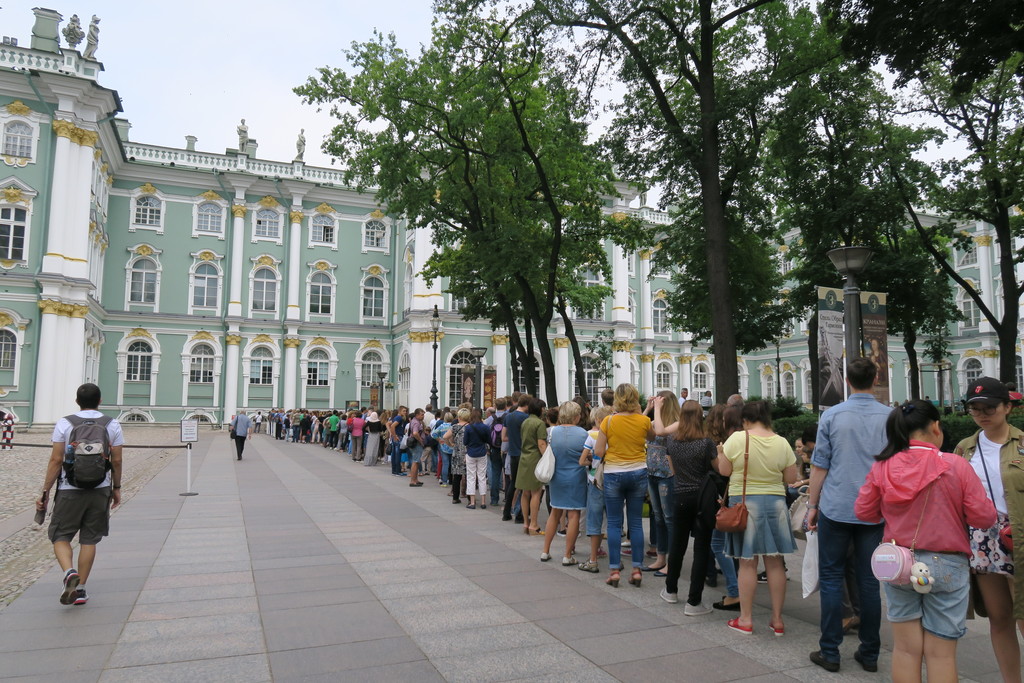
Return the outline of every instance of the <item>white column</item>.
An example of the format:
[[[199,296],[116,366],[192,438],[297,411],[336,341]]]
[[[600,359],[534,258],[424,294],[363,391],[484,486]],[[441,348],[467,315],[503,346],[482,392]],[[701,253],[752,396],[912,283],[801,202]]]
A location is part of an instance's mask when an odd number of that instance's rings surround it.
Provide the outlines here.
[[[696,398],[693,393],[692,378],[692,357],[689,355],[683,355],[678,357],[679,377],[679,387],[680,391],[684,388],[688,389],[691,398]]]
[[[432,232],[429,227],[415,228],[413,241],[411,248],[413,252],[413,289],[410,310],[424,310],[431,311],[436,304],[441,311],[446,309],[442,290],[442,283],[440,278],[435,278],[429,285],[422,276],[422,272],[426,266],[427,261],[434,252],[436,248],[431,239]],[[404,279],[404,272],[399,276]]]
[[[242,317],[242,287],[243,271],[245,267],[244,250],[245,218],[247,211],[245,204],[244,190],[236,189],[236,197],[232,207],[233,221],[231,240],[231,249],[229,291],[228,316],[237,317]],[[234,349],[236,362],[232,365],[237,365],[237,344]],[[232,409],[237,408],[237,403],[232,405]],[[230,363],[228,373],[232,371]],[[237,379],[237,367],[234,371]],[[233,396],[237,401],[237,392]]]
[[[630,315],[628,309],[628,264],[625,251],[621,246],[614,245],[612,252],[612,271],[613,305],[612,321],[613,325],[618,323],[631,324]]]
[[[429,402],[434,370],[434,334],[432,330],[409,332],[410,343],[410,385],[408,389],[408,401],[412,406],[423,407]],[[444,332],[438,331],[437,368],[438,390],[437,403],[439,408],[443,407],[445,402],[441,385],[443,376],[443,372],[441,352],[441,340],[444,336]],[[397,384],[397,372],[393,381]],[[399,355],[398,362],[402,359]]]
[[[653,312],[652,307],[653,303],[650,280],[651,266],[650,262],[651,250],[642,250],[639,255],[640,299],[637,304],[640,310],[640,332],[638,337],[642,339],[651,339],[653,335]]]
[[[613,388],[622,383],[627,383],[631,381],[630,370],[631,366],[630,361],[630,352],[633,347],[632,342],[624,339],[617,339],[612,342],[613,358]],[[616,336],[619,337],[619,331],[616,329]]]
[[[639,356],[641,368],[641,392],[648,396],[652,395],[654,388],[654,381],[653,364],[655,357],[653,353],[644,353]]]
[[[570,383],[570,342],[568,338],[559,336],[553,339],[554,351],[554,360],[556,380],[556,393],[559,401],[569,400],[575,393],[573,386]]]
[[[74,405],[74,396],[61,396],[56,392],[61,385],[59,362],[37,362],[36,367],[36,381],[33,411],[33,422],[52,423],[68,412],[68,404]],[[59,340],[58,324],[60,304],[56,301],[39,301],[40,313],[40,333],[39,337],[41,347],[47,339]],[[61,356],[50,356],[51,360],[55,360]]]
[[[983,367],[983,375],[989,377],[999,377],[998,364],[998,351],[994,349],[986,349],[981,351],[981,359]]]
[[[289,213],[290,227],[286,266],[288,290],[286,320],[297,321],[301,319],[301,309],[299,305],[300,281],[301,268],[300,263],[300,243],[303,214],[301,210],[301,200],[293,200],[293,210]]]
[[[84,382],[85,374],[85,343],[80,346],[68,344],[65,374],[66,378],[65,383],[66,388],[74,387],[74,392]],[[74,305],[71,309],[68,321],[68,335],[64,338],[71,340],[86,340],[86,332],[85,317],[88,311],[88,307],[84,305]],[[154,386],[156,381],[154,376],[153,382]]]
[[[978,234],[973,238],[980,272],[980,281],[978,285],[980,287],[982,300],[989,310],[995,312],[993,307],[994,303],[993,294],[996,284],[993,280],[992,273],[992,235]],[[993,329],[991,324],[983,314],[979,323],[979,333],[992,333]],[[989,373],[986,367],[986,376],[997,376]]]
[[[496,394],[500,397],[509,395],[509,374],[508,335],[496,334],[491,337],[493,350],[494,362],[496,369]]]
[[[237,326],[233,327],[225,337],[226,347],[226,355],[224,373],[225,380],[224,413],[221,419],[224,424],[228,424],[232,416],[237,412],[238,402],[239,352],[239,346],[242,340],[238,333]]]
[[[296,403],[298,379],[297,375],[298,363],[298,354],[297,350],[302,340],[296,337],[297,327],[289,325],[288,336],[284,340],[285,351],[283,360],[284,364],[283,397],[284,409],[298,407]]]

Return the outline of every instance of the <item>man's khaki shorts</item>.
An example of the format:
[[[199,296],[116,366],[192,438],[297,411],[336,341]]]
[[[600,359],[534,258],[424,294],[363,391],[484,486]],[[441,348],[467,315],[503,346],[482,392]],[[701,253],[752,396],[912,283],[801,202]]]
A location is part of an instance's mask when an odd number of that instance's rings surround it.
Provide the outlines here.
[[[51,542],[63,541],[70,542],[78,533],[80,545],[96,545],[109,531],[109,523],[111,487],[104,487],[87,490],[58,490],[55,495],[55,501],[48,531],[48,535]]]

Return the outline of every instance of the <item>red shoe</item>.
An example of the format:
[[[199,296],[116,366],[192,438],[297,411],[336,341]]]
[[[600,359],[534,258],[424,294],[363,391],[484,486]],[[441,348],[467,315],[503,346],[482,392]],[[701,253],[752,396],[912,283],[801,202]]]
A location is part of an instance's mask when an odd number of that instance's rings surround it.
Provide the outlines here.
[[[741,634],[746,635],[752,635],[753,631],[753,627],[752,625],[745,627],[739,624],[739,618],[735,618],[727,621],[727,626],[731,629]]]
[[[773,632],[774,636],[779,637],[784,636],[785,630],[784,626],[776,626],[769,620],[768,626]]]

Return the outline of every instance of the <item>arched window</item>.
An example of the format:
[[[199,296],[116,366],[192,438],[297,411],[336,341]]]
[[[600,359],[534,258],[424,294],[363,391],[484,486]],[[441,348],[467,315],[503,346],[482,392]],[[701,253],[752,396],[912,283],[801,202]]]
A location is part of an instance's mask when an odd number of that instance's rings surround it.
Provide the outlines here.
[[[255,217],[255,236],[276,239],[279,237],[280,216],[278,212],[270,209],[263,209],[256,212]]]
[[[703,361],[693,364],[692,373],[693,388],[697,391],[704,391],[710,388],[709,385],[709,368]]]
[[[652,325],[654,334],[664,334],[668,332],[667,317],[667,300],[659,298],[653,301],[652,308]]]
[[[528,393],[527,379],[523,359],[519,359],[520,364],[519,373],[520,380],[518,390],[523,393]],[[537,385],[536,391],[540,393],[541,377],[541,371],[539,362],[535,357],[532,362]]]
[[[332,217],[324,214],[316,214],[312,220],[312,242],[333,244],[335,240],[335,222]]]
[[[450,295],[450,312],[458,312],[465,308],[467,301],[466,297],[461,297],[453,295]]]
[[[18,261],[25,260],[25,248],[27,225],[27,212],[25,208],[9,207],[1,207],[0,212],[0,260],[11,260]]]
[[[385,223],[379,220],[370,220],[364,226],[364,248],[381,249],[386,246],[387,227]]]
[[[983,373],[983,367],[981,361],[975,358],[971,358],[966,361],[963,366],[966,383],[969,384],[973,383],[981,377]]]
[[[157,269],[154,261],[147,258],[139,258],[133,262],[131,269],[129,303],[155,303],[156,297]]]
[[[329,275],[321,272],[313,275],[310,280],[309,299],[309,312],[312,314],[329,315],[332,309],[333,291],[333,284]]]
[[[657,364],[655,370],[655,388],[659,390],[672,389],[672,367],[670,363],[662,361]]]
[[[193,306],[199,308],[213,308],[217,306],[219,290],[219,273],[216,267],[208,263],[203,263],[195,268],[193,280]]]
[[[151,195],[147,195],[136,198],[135,207],[134,223],[138,225],[153,226],[159,226],[161,218],[161,208],[162,204],[159,198]]]
[[[1018,392],[1024,384],[1024,366],[1022,366],[1022,360],[1021,356],[1016,356],[1016,367],[1015,378]]]
[[[584,375],[584,383],[587,393],[587,399],[594,405],[600,405],[600,400],[599,391],[604,378],[602,378],[591,357],[585,356],[581,357]]]
[[[367,388],[379,383],[378,372],[380,372],[383,366],[383,362],[381,354],[375,351],[368,351],[362,355],[361,378],[361,387]]]
[[[962,268],[964,266],[972,266],[978,264],[977,250],[973,246],[964,252],[963,253],[959,264]]]
[[[264,347],[258,347],[252,351],[250,362],[250,372],[249,383],[257,385],[273,385],[273,359],[271,351]]]
[[[252,307],[254,311],[259,311],[272,312],[276,311],[277,295],[277,279],[275,274],[270,268],[260,268],[254,273],[253,280],[253,286]]]
[[[307,364],[307,386],[328,386],[329,370],[329,357],[326,351],[319,349],[315,349],[309,353]]]
[[[782,387],[783,395],[791,398],[795,398],[795,376],[793,372],[785,372],[783,375]]]
[[[468,351],[459,351],[452,358],[449,365],[448,376],[448,405],[454,407],[464,402],[463,391],[464,365],[476,365],[476,358]]]
[[[385,295],[384,282],[380,277],[374,276],[370,276],[365,279],[363,285],[363,296],[362,309],[364,318],[374,318],[383,319],[384,315],[384,307]]]
[[[7,329],[0,330],[0,369],[13,369],[15,365],[17,350],[17,340],[15,334]]]
[[[133,381],[146,382],[151,381],[152,367],[152,348],[148,343],[140,341],[131,342],[127,350],[126,381]]]
[[[979,325],[981,317],[980,311],[975,301],[967,295],[963,295],[961,299],[960,309],[964,320],[963,324],[965,328],[975,328]]]
[[[133,423],[148,423],[149,421],[145,415],[140,413],[130,413],[123,418],[120,422]]]
[[[213,384],[214,353],[213,348],[206,344],[198,344],[193,347],[190,359],[190,363],[189,382],[199,384]]]
[[[219,233],[222,231],[223,209],[215,203],[208,202],[202,204],[198,207],[197,218],[197,231],[209,233]]]
[[[763,374],[762,378],[763,398],[768,399],[774,398],[776,395],[775,382],[775,378],[774,374]]]
[[[7,124],[4,129],[3,146],[3,155],[8,156],[24,158],[31,158],[33,130],[31,126],[23,122],[18,121],[14,121]]]

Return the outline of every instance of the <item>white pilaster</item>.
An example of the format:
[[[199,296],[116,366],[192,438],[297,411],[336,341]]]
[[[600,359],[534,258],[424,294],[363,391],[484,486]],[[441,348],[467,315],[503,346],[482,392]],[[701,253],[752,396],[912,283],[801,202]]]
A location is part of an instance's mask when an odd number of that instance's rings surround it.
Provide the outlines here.
[[[60,381],[61,365],[58,360],[63,354],[56,356],[50,356],[48,361],[36,363],[36,381],[33,411],[33,421],[47,423],[56,421],[62,415],[67,413],[60,408],[69,403],[73,405],[74,396],[59,396],[57,392],[62,385]],[[39,303],[41,307],[39,345],[44,346],[44,340],[59,340],[58,322],[60,317],[55,306],[56,302],[43,302]]]
[[[290,221],[290,227],[286,267],[288,288],[286,320],[297,321],[301,319],[301,310],[299,304],[301,266],[300,261],[300,241],[302,229],[302,223],[301,198],[293,199],[293,208],[289,215]],[[286,363],[286,373],[290,365]]]
[[[431,284],[427,283],[422,274],[428,260],[436,248],[431,239],[432,231],[428,226],[414,229],[413,240],[411,246],[413,259],[412,263],[413,271],[413,291],[411,299],[411,310],[423,310],[432,311],[435,304],[442,311],[446,309],[440,278],[435,278]]]
[[[283,406],[286,410],[300,406],[296,404],[298,380],[297,372],[298,368],[298,347],[301,342],[297,336],[297,326],[288,326],[288,335],[284,340],[285,351],[283,361],[284,365],[283,372],[284,377],[283,384]]]
[[[559,401],[563,401],[567,400],[575,394],[574,388],[570,383],[570,341],[567,337],[558,336],[553,339],[556,388],[557,397]]]
[[[689,355],[683,355],[678,357],[679,379],[679,387],[680,391],[685,387],[690,393],[690,398],[696,398],[693,393],[692,378],[692,357]]]
[[[638,337],[645,340],[653,338],[653,312],[652,307],[653,303],[650,280],[651,266],[650,262],[651,254],[650,250],[642,250],[639,255],[640,299],[637,303],[639,310],[640,331]]]
[[[613,388],[623,383],[627,383],[631,381],[630,370],[631,366],[630,361],[630,352],[633,346],[632,342],[625,339],[617,339],[612,342],[613,358]],[[619,332],[617,329],[616,335],[618,338]]]
[[[500,333],[491,336],[494,358],[493,358],[496,369],[496,395],[500,397],[509,395],[509,373],[508,336]]]
[[[243,255],[244,243],[246,208],[244,190],[236,188],[236,194],[233,206],[231,207],[233,218],[231,244],[228,315],[234,317],[242,317],[242,288],[243,272],[246,262]],[[236,363],[229,363],[229,374],[233,365],[237,365],[237,344],[235,350]],[[230,415],[226,415],[224,419],[230,419]],[[237,379],[237,367],[234,371]],[[234,398],[237,402],[237,391]],[[237,408],[236,402],[232,409]]]
[[[653,353],[647,352],[640,355],[639,359],[641,367],[641,385],[640,392],[648,396],[653,393],[654,387],[654,381],[653,364],[655,357]]]
[[[411,372],[408,399],[409,405],[417,407],[424,407],[429,402],[434,366],[434,334],[432,330],[420,330],[409,333],[410,343],[409,359]],[[438,331],[437,367],[438,395],[437,400],[438,408],[443,407],[445,400],[442,387],[444,374],[443,358],[441,354],[441,340],[444,336],[444,332]]]
[[[238,333],[237,326],[233,326],[225,337],[226,347],[225,372],[224,370],[225,382],[224,409],[222,420],[225,424],[229,423],[232,416],[237,413],[238,403],[239,351],[239,346],[242,340]]]
[[[993,306],[994,302],[993,293],[996,284],[992,278],[992,245],[993,237],[989,234],[977,234],[973,237],[980,273],[980,280],[979,284],[982,300],[988,309],[994,312]],[[979,333],[993,333],[992,325],[983,314],[979,323]],[[997,374],[990,374],[986,366],[986,376],[997,376]],[[978,227],[983,228],[984,224],[979,223]]]
[[[614,244],[612,252],[612,271],[613,305],[612,320],[613,324],[631,324],[630,315],[628,309],[628,263],[624,249],[620,246]]]

